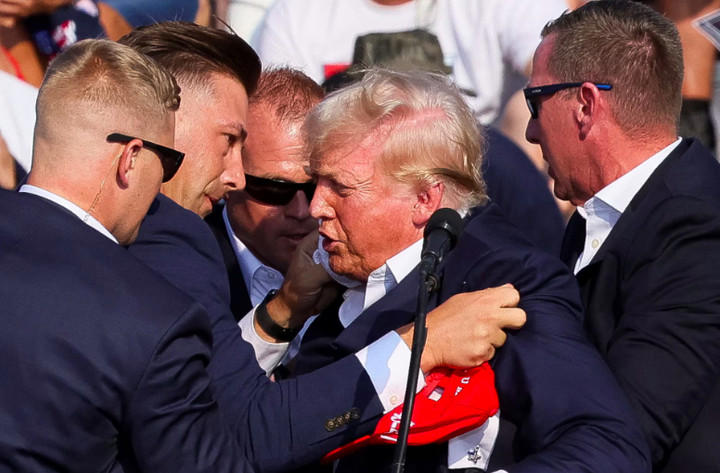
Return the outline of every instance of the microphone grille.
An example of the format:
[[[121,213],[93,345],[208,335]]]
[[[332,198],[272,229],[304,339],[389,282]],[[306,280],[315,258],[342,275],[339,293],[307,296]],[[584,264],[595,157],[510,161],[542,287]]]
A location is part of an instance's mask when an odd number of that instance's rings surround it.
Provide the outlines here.
[[[446,231],[450,234],[453,246],[463,229],[463,221],[457,211],[449,208],[440,208],[432,214],[424,231],[424,235],[426,236],[431,232],[437,229],[441,229]]]

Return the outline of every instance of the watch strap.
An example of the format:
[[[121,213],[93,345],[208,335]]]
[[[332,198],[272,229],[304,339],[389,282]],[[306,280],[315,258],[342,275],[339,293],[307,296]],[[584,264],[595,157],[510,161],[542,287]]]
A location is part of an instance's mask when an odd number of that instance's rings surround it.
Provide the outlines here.
[[[255,312],[255,319],[264,332],[275,339],[285,342],[291,341],[297,334],[300,330],[301,327],[291,328],[282,327],[275,322],[270,316],[267,310],[267,304],[279,291],[275,289],[269,291],[265,298],[263,300],[258,306]]]

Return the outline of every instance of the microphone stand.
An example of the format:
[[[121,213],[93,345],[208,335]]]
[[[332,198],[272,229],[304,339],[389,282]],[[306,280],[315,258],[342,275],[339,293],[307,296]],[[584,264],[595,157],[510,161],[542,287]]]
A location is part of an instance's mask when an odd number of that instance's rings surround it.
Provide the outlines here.
[[[430,295],[439,288],[439,277],[422,269],[420,274],[422,283],[419,289],[417,306],[409,369],[403,407],[397,441],[393,456],[392,473],[404,473],[408,438],[415,398],[417,383],[419,375],[421,356],[425,345],[427,330],[426,324],[427,308]]]

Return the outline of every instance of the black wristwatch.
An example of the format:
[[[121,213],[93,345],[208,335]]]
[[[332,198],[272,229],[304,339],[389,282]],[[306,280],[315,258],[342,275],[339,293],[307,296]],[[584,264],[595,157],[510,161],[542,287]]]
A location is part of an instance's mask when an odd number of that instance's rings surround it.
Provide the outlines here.
[[[300,331],[301,327],[291,328],[286,328],[279,325],[271,318],[267,310],[267,304],[279,291],[275,289],[269,291],[265,298],[263,300],[258,306],[255,312],[255,319],[264,332],[276,339],[285,342],[291,341],[297,334]]]

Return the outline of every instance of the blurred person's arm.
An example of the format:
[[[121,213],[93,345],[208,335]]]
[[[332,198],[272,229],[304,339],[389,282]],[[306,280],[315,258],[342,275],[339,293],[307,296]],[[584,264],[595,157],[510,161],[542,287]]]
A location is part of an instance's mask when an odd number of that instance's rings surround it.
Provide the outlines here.
[[[40,13],[49,13],[62,6],[71,4],[74,0],[0,0],[0,25],[5,26],[14,26],[19,19]]]
[[[99,17],[99,21],[106,33],[109,39],[116,41],[132,30],[132,26],[127,21],[119,12],[109,5],[103,2],[98,2]]]
[[[0,187],[6,189],[11,190],[15,188],[17,184],[16,167],[15,161],[13,157],[10,153],[5,142],[0,135]]]
[[[213,12],[214,18],[210,19],[213,21],[215,27],[219,28],[223,28],[226,26],[221,22],[227,22],[228,18],[229,0],[212,0]]]
[[[715,46],[692,25],[694,20],[720,8],[720,0],[687,0],[680,2],[673,0],[657,0],[649,3],[674,22],[678,29],[683,47],[684,71],[684,78],[682,88],[682,94],[684,98],[693,99],[710,100],[713,93],[713,84],[715,57]]]
[[[0,45],[6,49],[15,62],[15,65],[8,58],[6,64],[11,70],[1,69],[24,80],[35,87],[39,87],[44,76],[45,64],[40,58],[34,45],[23,25],[18,23],[11,26],[0,26]]]

